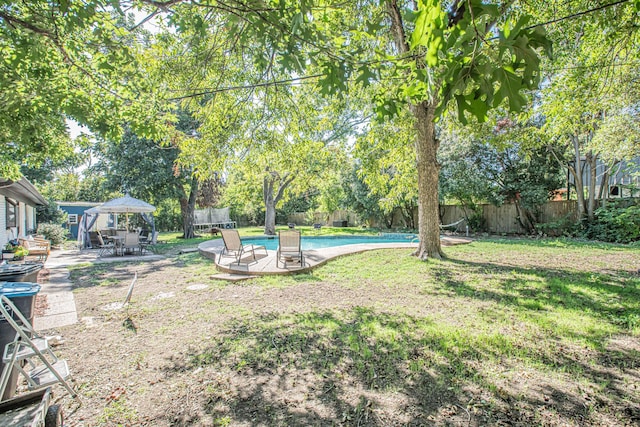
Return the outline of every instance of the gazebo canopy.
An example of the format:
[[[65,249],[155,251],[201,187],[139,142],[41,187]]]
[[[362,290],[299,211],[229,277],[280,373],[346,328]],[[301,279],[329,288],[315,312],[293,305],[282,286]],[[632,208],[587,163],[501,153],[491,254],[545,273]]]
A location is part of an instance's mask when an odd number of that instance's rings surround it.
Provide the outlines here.
[[[94,208],[97,213],[149,213],[155,211],[156,208],[152,205],[139,199],[133,198],[128,194],[123,197],[110,200]]]
[[[152,235],[155,234],[155,226],[152,214],[147,216],[156,209],[153,205],[138,199],[134,198],[128,194],[123,197],[110,200],[99,206],[86,210],[82,221],[79,226],[78,239],[79,244],[81,248],[91,247],[89,232],[100,214],[119,214],[140,213],[145,221],[152,227]],[[127,229],[128,227],[128,214],[127,216]]]

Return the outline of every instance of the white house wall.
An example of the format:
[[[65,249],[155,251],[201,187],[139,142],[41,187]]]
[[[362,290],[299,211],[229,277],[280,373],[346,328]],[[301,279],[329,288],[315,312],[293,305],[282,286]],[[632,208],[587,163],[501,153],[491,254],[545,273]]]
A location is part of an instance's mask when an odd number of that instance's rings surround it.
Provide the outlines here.
[[[26,205],[26,227],[25,232],[36,229],[36,207]]]
[[[4,247],[7,243],[9,239],[7,235],[8,231],[6,227],[6,220],[5,216],[6,210],[6,202],[4,196],[0,195],[0,230],[7,230],[5,233],[0,232],[0,248],[4,250]]]
[[[27,207],[24,203],[20,202],[19,201],[18,208],[18,230],[18,237],[21,237],[26,235],[27,225]]]
[[[4,233],[0,233],[0,248],[4,248],[8,241],[19,237],[23,237],[27,235],[27,232],[36,228],[36,208],[19,201],[17,211],[18,218],[17,227],[7,227],[6,218],[6,200],[5,196],[0,195],[0,230],[5,230]]]

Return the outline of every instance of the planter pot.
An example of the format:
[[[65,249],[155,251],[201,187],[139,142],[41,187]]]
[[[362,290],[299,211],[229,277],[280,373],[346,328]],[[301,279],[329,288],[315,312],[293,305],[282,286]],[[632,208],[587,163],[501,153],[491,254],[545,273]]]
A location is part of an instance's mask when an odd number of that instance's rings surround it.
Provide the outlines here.
[[[16,255],[12,252],[7,252],[3,251],[2,254],[2,259],[5,260],[13,260],[15,256]]]

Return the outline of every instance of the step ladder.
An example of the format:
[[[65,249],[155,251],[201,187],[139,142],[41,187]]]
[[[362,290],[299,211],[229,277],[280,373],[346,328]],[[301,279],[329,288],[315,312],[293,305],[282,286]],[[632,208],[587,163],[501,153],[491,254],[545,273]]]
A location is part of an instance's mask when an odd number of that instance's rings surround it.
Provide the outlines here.
[[[17,308],[10,299],[3,295],[0,298],[0,314],[4,317],[0,321],[7,321],[16,332],[15,340],[5,346],[2,358],[4,365],[0,379],[0,396],[3,395],[8,384],[11,374],[14,369],[26,378],[28,390],[38,390],[59,383],[67,390],[74,399],[78,399],[78,395],[66,380],[70,378],[70,372],[66,361],[58,359],[53,352],[46,337],[41,336],[35,331],[30,323]]]

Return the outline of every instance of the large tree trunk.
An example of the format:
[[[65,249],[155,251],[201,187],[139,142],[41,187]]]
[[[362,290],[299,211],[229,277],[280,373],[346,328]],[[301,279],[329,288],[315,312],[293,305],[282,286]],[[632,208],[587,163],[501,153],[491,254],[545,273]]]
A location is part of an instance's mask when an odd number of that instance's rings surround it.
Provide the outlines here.
[[[514,204],[516,208],[518,222],[523,229],[529,234],[534,234],[536,230],[535,229],[535,224],[536,222],[534,217],[529,210],[523,207],[518,199],[514,200]]]
[[[263,198],[265,205],[265,235],[275,235],[276,209],[276,205],[282,198],[286,189],[295,177],[295,174],[286,173],[282,178],[276,171],[271,171],[267,168],[265,176],[263,180]],[[274,193],[275,187],[279,183],[277,192]]]
[[[193,238],[195,237],[194,223],[195,219],[195,207],[198,191],[198,182],[197,178],[193,177],[191,183],[189,197],[180,197],[180,204],[183,226],[183,233],[182,237],[186,239]]]
[[[275,203],[272,196],[265,199],[265,228],[264,235],[275,235],[276,210]]]
[[[436,139],[435,132],[434,116],[435,106],[432,101],[410,106],[415,119],[415,127],[417,132],[415,144],[416,158],[416,164],[418,175],[418,219],[420,243],[415,255],[424,260],[430,257],[439,259],[443,257],[440,240],[439,208],[438,191],[438,181],[440,166],[437,160],[437,152],[440,142]]]
[[[438,178],[440,167],[436,157],[439,143],[435,135],[434,113],[438,101],[434,99],[409,106],[415,118],[416,140],[415,139],[416,164],[418,175],[418,218],[420,243],[415,255],[424,260],[430,257],[437,258],[443,258],[440,240],[438,189]],[[396,48],[400,54],[407,54],[410,50],[406,40],[406,33],[403,25],[402,14],[396,0],[390,0],[387,4],[391,22],[391,30]],[[418,67],[424,64],[418,63]]]

